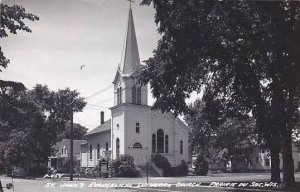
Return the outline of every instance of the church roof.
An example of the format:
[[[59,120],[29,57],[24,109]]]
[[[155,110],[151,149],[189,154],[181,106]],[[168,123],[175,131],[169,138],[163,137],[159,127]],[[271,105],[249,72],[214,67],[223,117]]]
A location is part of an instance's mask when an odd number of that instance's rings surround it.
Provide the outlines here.
[[[87,133],[86,136],[88,136],[94,134],[100,133],[106,131],[111,130],[111,119],[108,120],[102,124],[98,126],[92,130]]]
[[[136,36],[135,29],[132,12],[131,8],[130,7],[129,13],[127,29],[126,40],[124,55],[122,63],[121,62],[122,65],[120,70],[121,70],[123,74],[130,74],[134,72],[135,70],[139,69],[140,63],[139,53],[138,49],[137,40]]]

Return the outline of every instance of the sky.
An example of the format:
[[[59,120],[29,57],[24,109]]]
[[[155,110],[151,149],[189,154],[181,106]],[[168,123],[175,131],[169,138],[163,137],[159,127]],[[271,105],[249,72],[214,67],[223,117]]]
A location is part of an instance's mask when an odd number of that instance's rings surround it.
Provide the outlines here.
[[[10,5],[16,4],[24,7],[26,11],[35,14],[39,17],[39,21],[32,22],[27,20],[24,22],[32,29],[32,33],[20,32],[16,35],[10,35],[6,38],[0,40],[2,50],[7,58],[11,60],[7,69],[0,73],[0,79],[21,82],[29,89],[33,88],[37,84],[47,85],[52,90],[63,89],[67,87],[80,92],[82,97],[88,97],[104,89],[101,94],[86,100],[88,103],[83,112],[74,114],[74,122],[82,124],[91,130],[100,124],[100,111],[105,111],[105,120],[111,117],[109,107],[113,107],[113,93],[112,82],[122,55],[122,51],[125,37],[129,6],[129,2],[125,0],[2,0],[2,3]],[[154,21],[154,16],[155,12],[152,6],[139,6],[140,0],[136,0],[132,5],[133,14],[141,62],[150,58],[160,36],[156,31],[157,27]],[[148,104],[153,104],[154,100],[150,94]],[[85,65],[81,71],[80,68],[83,65]]]

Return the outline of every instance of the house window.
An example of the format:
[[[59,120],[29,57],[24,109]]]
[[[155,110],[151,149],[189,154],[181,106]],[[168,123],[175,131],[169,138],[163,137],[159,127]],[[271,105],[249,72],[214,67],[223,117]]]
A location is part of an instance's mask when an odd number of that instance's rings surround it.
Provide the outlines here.
[[[155,153],[156,151],[156,135],[154,134],[152,134],[152,153]]]
[[[136,123],[136,133],[140,133],[140,127],[139,123]]]
[[[180,154],[183,154],[183,141],[181,139],[180,144]]]
[[[97,159],[100,159],[100,144],[98,144],[97,149]]]
[[[92,160],[92,145],[90,145],[90,160]]]
[[[120,141],[118,137],[116,140],[116,156],[119,157],[120,153]]]
[[[116,125],[117,129],[118,131],[119,129],[119,124]]]
[[[63,156],[64,152],[64,149],[62,148],[61,153]]]
[[[133,146],[133,148],[141,149],[142,147],[143,146],[139,143],[135,143]]]
[[[168,153],[168,135],[165,135],[165,153]]]
[[[164,131],[161,129],[160,128],[157,132],[157,153],[164,153]]]
[[[106,144],[106,152],[109,148],[108,142],[107,141]]]
[[[265,159],[265,166],[270,166],[270,159]]]

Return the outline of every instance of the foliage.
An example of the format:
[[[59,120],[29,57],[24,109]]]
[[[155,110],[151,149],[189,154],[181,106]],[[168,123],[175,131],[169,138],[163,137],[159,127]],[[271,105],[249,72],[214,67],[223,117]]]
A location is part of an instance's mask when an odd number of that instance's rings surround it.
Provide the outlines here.
[[[0,22],[0,38],[7,37],[8,33],[17,34],[17,31],[22,31],[31,32],[31,30],[24,22],[25,18],[26,19],[33,21],[40,19],[35,15],[30,13],[27,13],[25,9],[22,7],[17,5],[9,6],[2,3],[0,3]],[[0,72],[2,72],[1,68],[6,68],[10,61],[5,57],[0,46]]]
[[[257,123],[259,134],[271,150],[272,162],[272,181],[280,181],[278,154],[282,147],[283,159],[283,181],[289,185],[294,184],[294,175],[291,148],[291,133],[295,126],[300,94],[300,43],[300,19],[300,2],[292,1],[274,1],[270,2],[244,1],[193,0],[181,1],[171,1],[143,0],[144,4],[148,5],[152,2],[156,10],[155,21],[158,26],[158,32],[162,35],[154,52],[154,56],[146,61],[146,65],[141,75],[141,80],[145,83],[149,82],[156,101],[153,107],[168,111],[173,111],[177,114],[190,112],[185,100],[193,92],[203,92],[205,97],[212,99],[219,98],[227,110],[238,111],[244,114],[252,113]]]
[[[61,169],[58,171],[65,173],[69,173],[70,171],[70,160],[71,162],[70,158],[71,159],[69,156],[68,158],[64,158],[62,161],[62,167],[58,168]],[[80,162],[74,155],[73,158],[73,163],[74,171],[75,173],[75,168],[79,166],[80,166]]]
[[[160,167],[163,171],[163,176],[166,176],[170,174],[171,165],[170,164],[167,158],[164,156],[158,153],[157,154],[153,154],[152,156],[152,160],[159,169]]]
[[[112,171],[114,176],[117,177],[137,177],[139,176],[139,172],[136,168],[135,164],[134,163],[134,159],[132,156],[126,155],[122,155],[112,162]]]
[[[189,106],[194,115],[188,115],[184,118],[191,128],[190,137],[192,151],[197,154],[202,154],[208,159],[211,164],[223,162],[227,162],[234,159],[238,160],[239,159],[243,160],[249,158],[253,148],[257,145],[258,141],[256,130],[255,121],[251,118],[247,116],[241,116],[231,117],[227,114],[221,114],[224,112],[220,102],[216,100],[211,103],[205,103],[199,99]]]
[[[51,153],[51,146],[57,143],[60,134],[64,131],[66,122],[70,120],[70,102],[67,97],[74,100],[74,107],[77,111],[82,110],[86,103],[79,97],[79,93],[68,89],[60,90],[57,92],[51,91],[45,86],[37,85],[33,90],[26,90],[21,84],[15,83],[2,85],[0,96],[0,155],[0,167],[9,169],[13,166],[23,168],[31,174],[38,171],[33,169],[33,167],[43,168],[43,165],[47,163],[48,157]],[[63,97],[64,99],[59,99]]]
[[[179,165],[176,167],[172,167],[171,170],[172,170],[170,174],[172,176],[186,176],[188,173],[188,167],[187,163],[183,160],[182,160],[180,165]]]
[[[84,136],[87,132],[88,130],[89,129],[79,124],[75,123],[73,125],[73,139],[82,140],[86,138]],[[62,134],[59,135],[59,138],[62,139],[70,139],[71,124],[69,123],[67,123],[65,127],[65,129]]]
[[[198,155],[196,160],[195,163],[195,174],[198,175],[207,175],[209,167],[208,166],[209,163],[208,162],[202,155]]]

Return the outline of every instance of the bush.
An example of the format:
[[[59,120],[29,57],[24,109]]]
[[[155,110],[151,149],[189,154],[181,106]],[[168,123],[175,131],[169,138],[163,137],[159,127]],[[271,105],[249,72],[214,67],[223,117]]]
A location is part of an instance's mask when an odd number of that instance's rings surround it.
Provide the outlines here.
[[[152,160],[157,167],[162,169],[163,171],[163,176],[169,176],[171,171],[171,166],[167,158],[164,156],[160,154],[155,154],[153,155],[152,156]]]
[[[182,160],[180,165],[178,166],[177,167],[177,175],[180,176],[186,176],[188,173],[188,167],[187,163],[183,160]]]
[[[195,174],[198,175],[207,175],[209,167],[208,169],[208,162],[203,156],[199,155],[196,160],[195,165]]]
[[[133,157],[128,155],[118,157],[116,160],[113,161],[112,166],[112,174],[117,177],[137,177],[140,175],[138,170],[137,170],[135,165],[134,163],[134,159]]]

